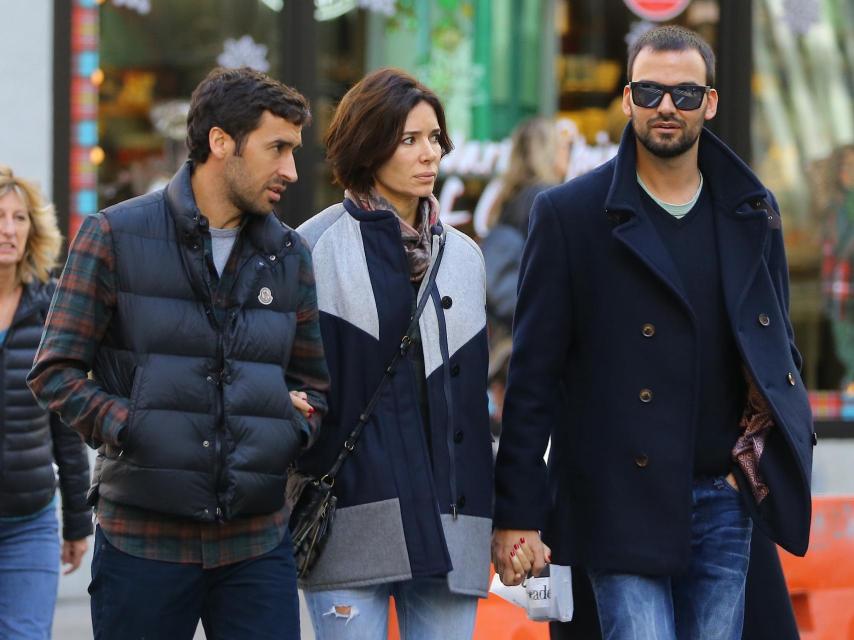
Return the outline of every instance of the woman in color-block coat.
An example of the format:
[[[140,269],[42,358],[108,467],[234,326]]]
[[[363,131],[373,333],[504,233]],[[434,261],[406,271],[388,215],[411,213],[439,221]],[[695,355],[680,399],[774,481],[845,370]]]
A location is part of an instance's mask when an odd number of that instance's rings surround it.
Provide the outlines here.
[[[339,104],[326,138],[328,158],[337,182],[346,188],[344,201],[318,214],[298,229],[312,248],[324,344],[331,377],[330,406],[317,443],[299,462],[300,469],[320,476],[328,471],[377,387],[420,302],[425,302],[413,343],[386,386],[370,418],[334,483],[338,508],[329,538],[316,566],[303,582],[317,638],[386,638],[389,596],[394,596],[403,637],[464,638],[472,635],[478,597],[487,595],[492,502],[492,453],[486,400],[487,347],[483,258],[473,240],[438,221],[438,204],[432,193],[441,157],[451,149],[442,106],[433,92],[400,70],[384,69],[369,75],[351,89]]]

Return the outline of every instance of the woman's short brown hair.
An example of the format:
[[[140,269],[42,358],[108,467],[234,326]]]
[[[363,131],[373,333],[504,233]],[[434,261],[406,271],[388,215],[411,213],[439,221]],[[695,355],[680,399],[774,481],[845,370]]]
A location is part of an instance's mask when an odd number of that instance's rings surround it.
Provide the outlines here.
[[[447,133],[444,109],[436,94],[413,77],[400,69],[384,68],[367,75],[348,91],[339,104],[324,138],[329,162],[336,182],[345,188],[360,193],[365,193],[373,186],[376,173],[382,165],[392,157],[400,141],[409,112],[420,102],[426,102],[434,109],[440,129],[439,142],[444,156],[454,148]]]

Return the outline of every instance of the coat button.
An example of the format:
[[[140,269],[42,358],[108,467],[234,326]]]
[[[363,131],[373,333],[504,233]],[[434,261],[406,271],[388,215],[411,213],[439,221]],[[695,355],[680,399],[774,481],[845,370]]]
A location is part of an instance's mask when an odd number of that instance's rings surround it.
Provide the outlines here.
[[[644,468],[648,466],[649,461],[648,457],[644,454],[639,454],[634,458],[635,463],[638,468]]]
[[[459,430],[455,432],[454,437],[454,441],[457,445],[463,441],[464,437],[463,431]]]
[[[450,309],[453,303],[451,296],[445,296],[441,298],[441,302],[442,306],[445,309]]]
[[[455,377],[459,375],[460,371],[460,364],[456,364],[451,367],[451,376]]]
[[[770,325],[770,319],[768,315],[764,313],[760,313],[758,316],[758,321],[761,326],[766,327]]]
[[[642,402],[647,403],[651,402],[653,395],[652,391],[649,389],[642,389],[639,394],[639,398]]]
[[[215,384],[216,382],[215,378],[213,376],[209,375],[205,378],[208,383]]]
[[[647,338],[653,337],[655,334],[655,326],[650,323],[645,323],[642,327],[642,335]]]
[[[206,448],[207,448],[210,446],[210,442],[208,440],[204,440],[202,443],[202,446]]]
[[[796,384],[795,378],[792,372],[788,372],[787,375],[787,380],[790,386],[795,386]]]

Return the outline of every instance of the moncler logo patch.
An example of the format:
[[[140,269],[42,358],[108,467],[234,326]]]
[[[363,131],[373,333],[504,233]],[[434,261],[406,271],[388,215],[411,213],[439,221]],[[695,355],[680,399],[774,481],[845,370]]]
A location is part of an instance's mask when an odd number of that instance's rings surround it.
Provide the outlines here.
[[[260,303],[264,305],[268,305],[272,303],[273,299],[271,290],[267,287],[262,287],[259,292],[258,299]]]

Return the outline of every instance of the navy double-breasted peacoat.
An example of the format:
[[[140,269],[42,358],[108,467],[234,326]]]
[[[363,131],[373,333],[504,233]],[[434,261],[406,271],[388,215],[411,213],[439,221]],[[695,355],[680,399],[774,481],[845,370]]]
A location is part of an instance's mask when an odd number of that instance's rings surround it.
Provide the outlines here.
[[[553,551],[553,562],[603,570],[670,576],[686,568],[689,554],[695,428],[701,411],[697,323],[674,264],[642,206],[636,176],[635,136],[628,126],[616,157],[590,173],[540,194],[534,205],[521,273],[502,437],[497,460],[495,527],[540,530]],[[777,424],[769,435],[759,468],[771,492],[757,507],[742,476],[742,492],[758,526],[783,547],[798,555],[806,552],[811,510],[810,479],[814,434],[807,394],[799,373],[801,362],[788,316],[788,279],[780,217],[772,196],[749,169],[723,142],[704,130],[699,145],[699,165],[712,196],[723,293],[732,331],[744,364],[770,407]],[[550,473],[542,459],[550,436],[552,440]]]

